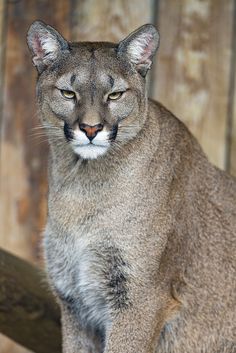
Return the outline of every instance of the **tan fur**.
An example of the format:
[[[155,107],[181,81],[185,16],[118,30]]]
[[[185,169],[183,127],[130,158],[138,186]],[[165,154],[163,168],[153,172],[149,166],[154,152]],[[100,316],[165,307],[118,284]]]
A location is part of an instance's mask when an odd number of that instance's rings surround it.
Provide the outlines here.
[[[62,309],[64,353],[154,353],[236,353],[235,330],[235,276],[236,180],[210,164],[197,142],[184,125],[162,105],[146,98],[144,77],[150,66],[150,60],[132,63],[130,49],[125,51],[126,46],[138,36],[148,41],[154,38],[154,30],[149,26],[130,36],[118,48],[126,59],[116,59],[112,45],[101,43],[87,43],[73,48],[69,54],[65,43],[59,38],[64,51],[57,66],[52,67],[38,55],[35,60],[41,75],[38,82],[39,109],[49,137],[50,145],[48,219],[44,245],[49,280]],[[63,104],[52,88],[59,78],[65,81],[68,73],[72,73],[82,81],[93,66],[95,72],[94,81],[97,92],[91,91],[94,100],[87,99],[83,116],[79,121],[92,126],[102,122],[108,130],[121,112],[127,117],[119,121],[117,136],[104,155],[93,159],[78,158],[65,138],[62,125],[68,122],[73,130],[84,103],[76,108],[63,108],[64,121],[59,119],[52,110]],[[126,82],[131,89],[124,96],[121,108],[105,108],[100,98],[95,101],[102,90],[101,81],[108,73]],[[89,80],[83,85],[87,95],[91,87]],[[29,33],[29,44],[31,48],[34,34],[32,28]],[[87,64],[91,57],[96,63],[87,70]],[[52,126],[57,127],[57,141],[53,135]],[[95,51],[92,58],[90,49],[95,47]],[[125,61],[130,61],[130,67],[126,67]],[[45,30],[42,24],[41,33]],[[138,51],[143,49],[139,44]]]

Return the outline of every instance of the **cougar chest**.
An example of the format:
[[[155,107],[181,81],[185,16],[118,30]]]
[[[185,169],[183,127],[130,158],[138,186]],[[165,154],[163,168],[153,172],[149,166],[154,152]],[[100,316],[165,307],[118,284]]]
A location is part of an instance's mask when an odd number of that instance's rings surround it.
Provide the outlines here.
[[[112,243],[101,240],[97,240],[97,234],[88,231],[80,233],[70,237],[70,241],[64,242],[63,246],[57,246],[53,245],[49,251],[48,266],[49,274],[56,291],[62,300],[72,306],[82,326],[91,330],[99,330],[104,331],[110,324],[115,310],[128,305],[128,267],[123,258],[120,250]],[[53,258],[52,262],[52,253],[54,253]]]

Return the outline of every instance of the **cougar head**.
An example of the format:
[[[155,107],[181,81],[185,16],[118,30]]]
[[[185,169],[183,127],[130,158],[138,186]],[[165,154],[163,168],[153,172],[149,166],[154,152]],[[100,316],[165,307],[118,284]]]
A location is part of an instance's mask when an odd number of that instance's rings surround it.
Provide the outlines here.
[[[38,105],[41,112],[42,121],[48,133],[50,144],[56,145],[58,141],[70,144],[73,152],[84,159],[96,159],[117,145],[121,145],[132,139],[139,133],[146,119],[147,101],[145,85],[145,77],[152,64],[152,59],[158,47],[159,41],[159,35],[155,27],[150,24],[144,25],[132,33],[118,44],[106,42],[84,42],[72,43],[65,40],[54,28],[39,21],[35,21],[31,26],[28,32],[28,44],[33,56],[33,62],[38,72],[37,93]]]

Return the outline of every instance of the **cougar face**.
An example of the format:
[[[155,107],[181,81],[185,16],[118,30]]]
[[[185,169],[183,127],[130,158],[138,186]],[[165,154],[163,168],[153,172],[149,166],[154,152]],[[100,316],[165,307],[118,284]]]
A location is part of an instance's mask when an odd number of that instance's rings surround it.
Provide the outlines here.
[[[104,42],[98,43],[67,43],[54,29],[36,21],[37,32],[31,31],[29,35],[29,45],[35,55],[33,60],[39,72],[37,91],[39,106],[41,110],[44,124],[48,131],[49,138],[55,134],[60,140],[64,139],[64,143],[69,143],[74,153],[85,159],[94,159],[105,154],[109,149],[124,143],[136,136],[144,124],[146,115],[145,75],[150,66],[150,58],[156,50],[158,39],[155,39],[155,46],[152,42],[149,49],[145,49],[148,43],[156,33],[151,26],[147,35],[146,30],[141,30],[135,43],[132,43],[130,36],[118,45]],[[54,135],[53,144],[57,142]],[[143,49],[144,53],[140,53]],[[138,57],[142,54],[142,58]]]

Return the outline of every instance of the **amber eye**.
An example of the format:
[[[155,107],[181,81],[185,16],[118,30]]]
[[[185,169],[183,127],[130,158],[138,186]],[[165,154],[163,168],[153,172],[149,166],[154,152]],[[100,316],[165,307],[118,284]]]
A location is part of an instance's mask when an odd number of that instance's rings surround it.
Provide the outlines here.
[[[122,97],[123,92],[114,92],[108,95],[108,100],[117,100]]]
[[[60,90],[63,97],[69,99],[74,99],[75,97],[75,93],[73,91],[65,90]]]

